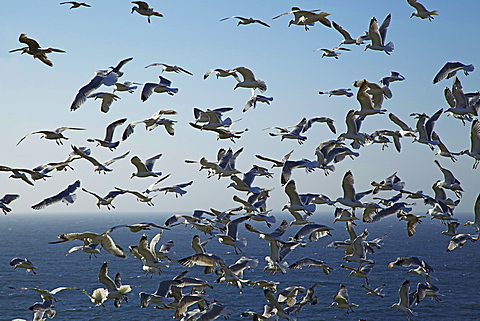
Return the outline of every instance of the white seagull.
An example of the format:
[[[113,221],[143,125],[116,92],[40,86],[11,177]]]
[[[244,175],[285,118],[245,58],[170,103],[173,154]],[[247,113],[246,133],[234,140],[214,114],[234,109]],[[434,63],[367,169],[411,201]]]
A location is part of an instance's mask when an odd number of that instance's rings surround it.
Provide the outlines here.
[[[250,88],[253,90],[257,88],[262,92],[266,91],[267,90],[267,86],[265,82],[263,80],[259,79],[255,79],[253,72],[249,69],[245,67],[238,67],[234,69],[233,70],[239,73],[243,76],[243,81],[239,82],[235,85],[234,90],[239,87]]]
[[[436,75],[433,80],[433,84],[434,84],[444,79],[448,79],[454,76],[459,70],[463,70],[464,74],[468,76],[469,72],[473,72],[474,68],[473,64],[466,65],[460,62],[456,61],[451,61],[453,62],[447,62]]]
[[[425,6],[415,0],[407,0],[408,4],[416,9],[416,11],[412,12],[410,18],[414,17],[414,16],[418,17],[422,19],[427,19],[430,21],[434,19],[433,15],[438,15],[438,10],[436,10],[430,11],[425,8]]]
[[[112,169],[106,167],[109,165],[117,161],[118,160],[125,158],[130,152],[129,151],[121,155],[108,160],[102,163],[101,163],[93,157],[89,155],[75,146],[71,145],[72,148],[75,153],[82,158],[86,159],[88,161],[93,164],[94,168],[94,171],[98,171],[99,173],[103,172],[105,174],[112,171]]]
[[[141,99],[144,103],[154,92],[157,93],[166,93],[172,96],[178,92],[178,88],[174,88],[170,87],[171,85],[171,81],[161,76],[158,76],[160,80],[159,83],[145,83],[142,88],[141,97]]]
[[[143,178],[152,176],[155,177],[159,177],[161,174],[161,172],[153,172],[153,167],[157,159],[158,160],[162,155],[163,154],[158,154],[149,158],[144,162],[142,162],[140,158],[137,156],[132,157],[131,159],[131,163],[135,166],[137,171],[133,173],[132,174],[130,178],[136,177]]]
[[[90,142],[95,142],[98,144],[95,146],[100,146],[108,148],[112,151],[117,148],[120,143],[120,141],[118,141],[112,142],[114,132],[116,128],[117,127],[124,124],[127,119],[128,118],[123,118],[113,122],[106,127],[106,131],[104,139],[98,139],[88,138],[87,141]]]
[[[80,180],[77,180],[72,184],[67,187],[67,188],[55,195],[47,198],[36,204],[30,207],[35,210],[40,210],[45,208],[48,206],[61,201],[65,203],[66,205],[74,203],[76,199],[76,194],[74,194],[77,188],[80,187]]]
[[[137,5],[137,6],[132,7],[131,13],[134,13],[135,11],[141,15],[147,16],[147,20],[149,24],[151,22],[150,17],[152,16],[163,17],[162,13],[157,12],[152,8],[150,8],[147,2],[141,1],[133,1],[130,3],[133,3]]]
[[[163,63],[153,63],[148,65],[144,68],[146,68],[154,66],[163,66],[162,68],[162,72],[173,72],[178,73],[182,72],[190,75],[194,75],[192,73],[181,67],[174,65],[170,65]]]
[[[164,126],[168,134],[172,136],[174,135],[174,124],[176,121],[168,119],[162,117],[162,115],[175,115],[178,113],[174,110],[160,110],[155,112],[151,117],[146,119],[132,122],[128,124],[124,131],[122,135],[122,140],[126,140],[134,131],[135,126],[141,123],[145,123],[145,130],[151,131],[160,125]]]
[[[220,19],[220,21],[226,21],[224,20],[235,18],[233,19],[238,19],[238,21],[237,26],[242,25],[246,25],[254,23],[257,23],[267,27],[271,27],[268,24],[260,20],[251,18],[252,17],[248,18],[237,16],[232,16],[228,17]]]
[[[471,145],[470,149],[464,150],[459,153],[461,155],[465,154],[475,159],[472,169],[476,169],[480,161],[480,123],[477,118],[472,123],[470,135]]]
[[[39,138],[43,138],[56,141],[57,145],[63,145],[62,139],[68,140],[69,138],[64,136],[62,133],[66,130],[85,130],[85,128],[69,127],[59,127],[52,131],[48,130],[44,130],[36,131],[29,133],[22,137],[16,145],[18,146],[25,138],[33,134],[37,134],[38,133],[43,135]]]
[[[392,15],[388,14],[381,26],[379,27],[377,19],[374,17],[371,19],[368,33],[371,39],[371,43],[366,45],[365,50],[370,49],[379,51],[383,51],[389,55],[394,49],[394,45],[391,41],[385,44],[386,38],[386,32],[391,20],[391,16]]]

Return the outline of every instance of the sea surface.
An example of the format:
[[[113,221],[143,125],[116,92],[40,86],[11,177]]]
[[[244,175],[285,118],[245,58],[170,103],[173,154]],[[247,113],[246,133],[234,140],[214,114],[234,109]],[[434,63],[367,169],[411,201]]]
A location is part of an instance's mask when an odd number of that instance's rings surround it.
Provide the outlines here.
[[[72,241],[59,244],[47,244],[57,240],[57,234],[88,231],[100,233],[115,225],[151,222],[161,225],[171,214],[134,213],[124,214],[114,211],[108,213],[64,214],[9,214],[1,218],[0,229],[1,258],[0,271],[0,296],[2,304],[0,320],[10,320],[16,318],[32,319],[32,312],[27,308],[41,299],[36,291],[12,289],[8,287],[33,287],[51,290],[60,286],[84,288],[90,293],[95,289],[103,286],[97,279],[99,269],[104,261],[108,261],[109,275],[113,278],[117,271],[121,273],[122,282],[132,286],[128,302],[123,302],[120,308],[114,308],[112,300],[105,301],[105,307],[88,308],[92,305],[87,296],[78,291],[61,290],[56,296],[59,301],[54,303],[57,314],[53,320],[172,320],[174,310],[162,310],[153,308],[151,303],[147,308],[140,308],[138,292],[155,292],[160,281],[170,279],[182,271],[189,270],[188,276],[206,279],[215,288],[207,290],[207,299],[222,302],[232,313],[229,320],[251,320],[240,316],[242,312],[250,310],[262,313],[266,301],[262,288],[245,286],[241,295],[237,287],[216,283],[216,274],[204,275],[202,267],[185,268],[175,261],[195,253],[190,245],[193,234],[199,234],[202,240],[207,239],[207,235],[182,224],[164,232],[159,244],[174,240],[175,259],[160,275],[146,276],[142,269],[142,263],[128,252],[128,246],[137,245],[143,232],[133,233],[125,228],[117,229],[110,234],[116,243],[123,248],[128,255],[126,259],[118,258],[104,252],[96,258],[89,259],[88,254],[78,251],[65,255],[72,246],[81,245],[81,241]],[[327,246],[331,241],[348,239],[344,223],[338,222],[332,225],[333,217],[331,213],[315,213],[311,220],[334,228],[332,234],[294,250],[285,260],[290,264],[305,256],[325,262],[334,269],[328,276],[316,267],[291,270],[273,275],[263,271],[269,250],[268,243],[239,225],[239,237],[246,237],[249,243],[238,256],[231,247],[220,244],[215,238],[207,246],[207,251],[222,257],[229,266],[243,255],[260,261],[258,267],[244,272],[244,279],[276,281],[278,290],[295,285],[307,288],[317,282],[316,294],[319,304],[305,306],[301,312],[294,316],[297,320],[407,320],[406,314],[389,306],[399,301],[398,289],[405,280],[410,280],[412,292],[425,278],[406,272],[409,268],[395,266],[389,270],[387,265],[399,256],[415,256],[421,258],[434,268],[430,281],[440,288],[442,302],[427,297],[411,309],[418,315],[412,316],[412,320],[455,320],[459,321],[480,320],[480,301],[478,296],[480,267],[480,242],[467,242],[464,247],[445,253],[450,238],[440,233],[447,229],[440,221],[424,218],[417,228],[417,233],[408,238],[405,223],[392,216],[373,224],[358,222],[355,230],[359,235],[366,227],[370,233],[368,241],[388,233],[382,244],[382,248],[367,256],[376,263],[370,274],[369,283],[373,288],[385,282],[384,297],[369,297],[361,286],[366,279],[348,275],[349,271],[341,268],[340,263],[355,267],[357,263],[348,263],[343,258],[346,251]],[[350,301],[359,305],[350,312],[329,306],[341,283],[347,287]],[[38,268],[37,274],[27,273],[22,269],[14,269],[9,265],[10,259],[17,257],[26,257]],[[269,229],[263,222],[250,222],[254,227],[262,231],[272,232],[283,219],[292,220],[291,216],[281,213],[276,213],[277,222]],[[459,215],[459,232],[474,233],[474,228],[462,224],[471,217]],[[300,226],[290,226],[282,237],[285,241],[299,230]],[[145,232],[150,240],[159,230],[154,228]],[[185,288],[183,292],[188,293],[189,289]]]

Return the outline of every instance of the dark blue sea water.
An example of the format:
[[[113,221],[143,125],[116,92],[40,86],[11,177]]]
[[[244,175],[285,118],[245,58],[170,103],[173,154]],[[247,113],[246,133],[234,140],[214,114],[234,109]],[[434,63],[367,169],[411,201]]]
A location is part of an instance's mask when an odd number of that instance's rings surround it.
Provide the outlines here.
[[[261,260],[257,269],[244,271],[244,279],[277,281],[279,290],[288,286],[297,285],[307,288],[317,282],[318,305],[308,305],[296,316],[297,320],[406,320],[406,314],[389,307],[398,301],[398,287],[409,278],[413,289],[424,278],[406,272],[409,268],[399,267],[387,268],[388,263],[395,260],[397,256],[416,256],[424,260],[435,269],[433,282],[443,295],[441,303],[428,298],[412,308],[418,315],[412,316],[412,320],[480,320],[480,309],[478,295],[480,266],[479,243],[469,242],[462,248],[446,253],[449,237],[439,234],[447,228],[436,220],[425,219],[417,228],[417,233],[408,238],[404,222],[391,217],[373,224],[358,223],[356,230],[359,235],[367,227],[370,233],[369,240],[387,234],[381,249],[367,257],[377,262],[370,274],[370,286],[375,287],[385,282],[384,298],[367,296],[361,286],[365,279],[347,275],[349,271],[342,269],[344,251],[325,246],[334,240],[343,240],[348,238],[344,223],[333,223],[332,215],[315,213],[312,219],[317,223],[325,224],[335,228],[332,234],[306,246],[297,248],[285,260],[290,263],[306,256],[324,261],[334,269],[328,276],[315,267],[298,270],[290,270],[285,274],[270,275],[262,270],[265,265],[264,257],[269,254],[268,242],[240,227],[238,236],[248,238],[248,246],[237,256],[230,247],[220,244],[215,238],[207,247],[208,251],[222,257],[228,264],[232,264],[242,255]],[[57,295],[55,320],[172,320],[173,310],[161,310],[150,307],[140,308],[138,292],[154,292],[161,280],[169,279],[186,269],[175,261],[159,275],[145,276],[141,262],[130,255],[125,259],[118,258],[104,252],[97,258],[89,259],[87,254],[80,252],[65,255],[71,247],[80,243],[75,241],[58,244],[47,244],[58,239],[57,234],[90,231],[100,233],[115,225],[148,222],[163,223],[169,214],[124,214],[112,212],[79,215],[11,214],[1,218],[0,229],[1,258],[0,271],[0,296],[2,304],[1,321],[19,318],[32,319],[32,314],[27,308],[41,299],[37,292],[26,290],[15,290],[7,287],[33,287],[51,290],[59,286],[79,287],[91,292],[102,285],[97,280],[98,270],[105,260],[109,265],[109,275],[113,278],[116,272],[121,272],[122,283],[131,285],[133,289],[127,302],[123,302],[121,308],[115,308],[109,299],[104,307],[89,308],[91,304],[87,296],[77,291],[61,291]],[[243,311],[252,310],[261,313],[266,302],[262,289],[246,287],[241,295],[236,287],[214,283],[215,275],[204,275],[202,266],[189,268],[189,276],[207,279],[214,288],[207,291],[208,299],[220,301],[234,312],[229,320],[250,320],[239,316]],[[194,254],[190,246],[192,236],[199,231],[179,225],[163,234],[160,244],[173,240],[175,244],[174,250],[178,259]],[[360,305],[350,314],[335,307],[329,307],[341,283],[345,284],[349,293],[350,301]],[[142,233],[133,233],[122,227],[112,232],[111,236],[128,254],[128,246],[137,245]],[[27,273],[20,269],[14,270],[8,262],[16,256],[29,258],[38,269],[37,274]],[[463,225],[464,221],[460,215],[460,232],[474,233],[473,228]],[[292,225],[286,232],[283,239],[293,236],[300,227]],[[264,223],[252,222],[253,226],[262,231],[269,231]],[[277,214],[277,223],[272,226],[271,231],[278,225],[283,217],[292,220],[287,214]],[[145,231],[151,240],[157,230]],[[208,237],[200,233],[202,240]],[[355,263],[346,263],[354,267]]]

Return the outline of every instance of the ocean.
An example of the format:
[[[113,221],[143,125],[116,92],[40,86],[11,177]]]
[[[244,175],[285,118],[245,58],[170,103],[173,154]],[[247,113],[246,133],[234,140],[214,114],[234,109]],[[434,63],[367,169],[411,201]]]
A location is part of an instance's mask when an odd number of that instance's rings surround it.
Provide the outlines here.
[[[81,245],[81,241],[72,241],[59,244],[47,244],[57,240],[57,234],[88,231],[100,233],[115,225],[151,222],[161,225],[171,214],[120,213],[113,210],[107,213],[65,214],[9,214],[1,218],[0,231],[0,243],[2,247],[0,275],[0,295],[3,305],[0,320],[11,320],[15,318],[33,319],[28,307],[41,300],[39,293],[28,290],[12,289],[8,287],[32,287],[51,290],[60,286],[83,288],[89,292],[104,286],[96,280],[102,262],[107,261],[110,278],[120,271],[122,283],[132,285],[128,302],[122,302],[121,307],[115,308],[112,300],[107,300],[104,307],[88,308],[92,305],[87,296],[78,291],[62,290],[56,296],[54,320],[172,320],[174,310],[154,309],[152,304],[145,308],[140,307],[138,292],[155,293],[160,281],[169,279],[181,272],[188,270],[188,276],[207,280],[214,289],[207,289],[207,300],[221,301],[232,313],[229,320],[250,320],[239,315],[248,310],[262,313],[266,301],[262,288],[245,285],[241,295],[236,287],[214,282],[217,278],[216,274],[205,275],[201,266],[186,268],[175,261],[194,254],[190,245],[193,235],[198,234],[203,241],[209,236],[181,224],[163,232],[159,245],[173,240],[175,260],[160,275],[146,276],[142,269],[142,263],[128,252],[128,246],[137,245],[143,233],[147,233],[149,241],[158,231],[155,227],[148,231],[133,233],[126,228],[117,229],[109,234],[128,256],[125,260],[103,252],[95,259],[80,251],[65,255],[72,246]],[[440,233],[447,228],[437,220],[424,219],[413,236],[407,237],[406,223],[392,216],[372,224],[357,222],[356,231],[358,235],[366,228],[370,232],[368,241],[388,233],[380,248],[366,257],[375,261],[375,265],[369,275],[369,286],[373,288],[385,283],[384,297],[371,297],[361,286],[366,279],[348,275],[350,271],[341,268],[340,264],[356,267],[356,263],[346,262],[343,258],[346,251],[327,246],[330,242],[348,239],[345,223],[333,221],[333,214],[316,212],[310,220],[333,227],[331,235],[296,249],[285,259],[290,264],[303,257],[321,260],[334,269],[327,276],[317,267],[289,270],[284,274],[279,272],[273,275],[263,271],[269,250],[269,243],[239,225],[239,237],[247,237],[248,244],[238,256],[231,247],[220,244],[215,237],[207,246],[207,251],[222,257],[229,266],[242,256],[260,260],[257,268],[244,271],[243,279],[281,282],[276,286],[279,291],[289,286],[302,286],[306,289],[317,282],[315,294],[318,298],[317,305],[307,305],[294,317],[298,320],[407,320],[405,313],[388,307],[399,301],[398,289],[405,280],[410,280],[412,292],[425,278],[406,272],[410,268],[395,266],[390,270],[387,266],[399,256],[417,256],[434,268],[430,281],[440,289],[442,301],[436,301],[428,297],[411,309],[416,313],[411,320],[480,320],[480,306],[476,291],[479,285],[480,262],[479,243],[467,242],[464,247],[445,253],[450,238]],[[350,301],[358,305],[350,312],[330,306],[341,283],[347,287]],[[28,258],[38,269],[36,275],[12,267],[8,264],[13,257]],[[263,222],[249,222],[258,230],[272,232],[284,218],[291,222],[291,215],[276,213],[277,222],[269,229]],[[461,224],[459,232],[474,233],[474,228],[462,225],[470,217],[457,214]],[[290,226],[281,239],[286,240],[299,230],[301,226]],[[298,300],[306,293],[299,293]],[[182,291],[188,294],[189,288]]]

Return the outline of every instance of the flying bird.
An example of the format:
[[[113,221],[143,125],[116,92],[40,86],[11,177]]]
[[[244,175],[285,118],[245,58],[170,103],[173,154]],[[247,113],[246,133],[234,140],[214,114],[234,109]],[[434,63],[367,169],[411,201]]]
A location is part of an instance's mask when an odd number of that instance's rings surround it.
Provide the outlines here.
[[[233,19],[238,19],[238,21],[237,26],[242,25],[246,25],[254,23],[257,23],[267,27],[271,27],[268,24],[260,20],[255,19],[251,18],[246,18],[238,16],[230,16],[232,17],[228,17],[220,19],[220,21],[226,21],[224,20],[235,18]]]
[[[65,51],[60,49],[50,48],[52,47],[45,48],[41,48],[38,42],[35,40],[26,36],[23,32],[19,37],[19,42],[27,45],[27,47],[17,48],[19,49],[15,49],[8,51],[11,53],[21,51],[21,54],[28,53],[26,54],[32,55],[34,59],[37,58],[45,64],[53,68],[53,63],[48,59],[47,54],[54,52],[65,53]]]
[[[91,7],[91,5],[87,4],[84,2],[66,1],[68,2],[63,2],[59,3],[62,5],[63,4],[71,4],[71,7],[68,9],[71,9],[78,8],[82,6],[87,7]]]
[[[146,66],[144,67],[146,68],[154,66],[163,66],[162,68],[162,72],[173,72],[178,73],[182,72],[190,75],[194,75],[192,73],[188,71],[181,67],[174,65],[170,65],[163,63],[153,63]]]
[[[425,8],[425,6],[420,3],[416,0],[407,0],[408,4],[417,10],[413,12],[412,13],[410,17],[411,18],[415,16],[418,17],[422,19],[427,19],[430,21],[434,19],[433,15],[438,15],[438,10],[436,10],[430,11]]]
[[[36,131],[29,133],[22,137],[16,145],[18,146],[25,138],[33,134],[41,134],[43,135],[39,138],[43,138],[56,141],[57,145],[63,145],[62,139],[68,140],[68,137],[65,137],[62,133],[66,130],[85,130],[85,128],[67,127],[59,127],[52,131],[48,130],[44,130]]]
[[[35,210],[40,210],[45,208],[53,204],[61,201],[65,203],[66,205],[74,203],[76,199],[76,194],[74,194],[77,188],[80,187],[80,180],[77,180],[72,184],[67,187],[67,188],[55,195],[47,198],[36,204],[30,207]]]
[[[113,138],[113,135],[116,128],[117,127],[124,124],[127,119],[128,118],[123,118],[118,120],[117,120],[108,125],[106,129],[106,133],[104,139],[98,139],[88,138],[87,141],[90,142],[95,142],[98,144],[95,146],[100,146],[105,147],[111,150],[112,151],[116,149],[120,143],[120,141],[118,141],[112,142]]]
[[[463,71],[466,76],[469,75],[469,72],[473,72],[474,68],[473,64],[466,65],[460,62],[456,61],[451,61],[453,62],[447,62],[440,70],[436,75],[433,80],[433,84],[435,84],[444,79],[448,79],[456,75],[457,71],[463,70]]]
[[[133,3],[137,5],[137,6],[132,7],[131,11],[132,15],[135,11],[141,15],[146,16],[147,16],[147,19],[148,23],[151,23],[150,17],[152,16],[163,17],[162,13],[157,12],[152,8],[150,8],[148,3],[143,1],[133,1],[130,3]]]

